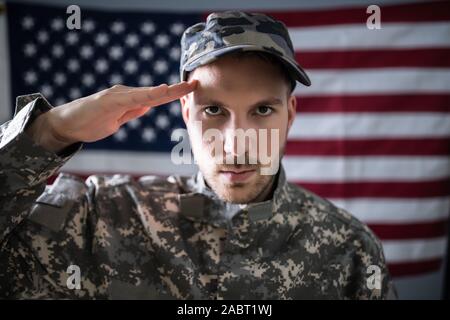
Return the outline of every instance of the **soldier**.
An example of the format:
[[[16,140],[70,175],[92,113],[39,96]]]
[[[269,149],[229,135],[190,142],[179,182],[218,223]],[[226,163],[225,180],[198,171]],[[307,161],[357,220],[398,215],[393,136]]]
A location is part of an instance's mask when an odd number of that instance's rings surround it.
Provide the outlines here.
[[[238,129],[274,129],[279,133],[276,147],[269,150],[281,159],[296,109],[296,99],[292,94],[297,80],[308,87],[311,81],[295,60],[293,47],[286,28],[282,23],[265,15],[240,12],[222,12],[209,15],[206,22],[193,25],[183,33],[180,75],[182,82],[169,86],[165,84],[148,88],[135,88],[119,85],[54,108],[39,94],[18,97],[14,118],[0,127],[0,202],[2,209],[0,220],[0,295],[5,298],[194,299],[377,299],[396,298],[396,293],[389,276],[380,242],[366,226],[347,212],[303,188],[287,182],[282,165],[272,174],[261,174],[264,164],[258,159],[252,163],[247,149],[243,152],[228,132]],[[100,140],[114,133],[125,123],[146,113],[148,109],[180,98],[183,116],[200,171],[192,177],[171,176],[167,178],[144,176],[137,180],[127,175],[93,175],[84,180],[62,172],[50,187],[45,181],[59,170],[85,143]],[[201,137],[209,128],[224,133],[223,150],[232,159],[232,163],[218,163],[212,151],[212,142]]]

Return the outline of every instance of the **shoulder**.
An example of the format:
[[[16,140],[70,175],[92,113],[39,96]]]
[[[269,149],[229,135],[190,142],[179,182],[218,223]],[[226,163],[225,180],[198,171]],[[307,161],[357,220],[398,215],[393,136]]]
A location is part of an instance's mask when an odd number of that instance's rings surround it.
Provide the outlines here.
[[[140,191],[160,193],[178,193],[182,189],[185,179],[187,178],[175,175],[169,176],[145,175],[137,178],[127,174],[98,174],[89,176],[86,180],[86,185],[90,188],[96,189],[99,192],[113,192],[121,189],[132,188]]]
[[[383,252],[381,242],[378,238],[368,226],[346,210],[337,206],[330,201],[301,186],[289,183],[287,188],[288,192],[294,200],[291,205],[292,207],[292,214],[300,216],[302,223],[306,224],[320,241],[343,246],[357,250],[361,249],[365,252],[369,253],[377,260],[379,259],[384,260]]]
[[[84,179],[77,175],[63,172],[58,175],[51,185],[45,185],[45,188],[35,201],[31,209],[30,220],[59,231],[66,220],[71,219],[74,215],[96,209],[108,210],[108,212],[112,212],[121,208],[129,207],[132,203],[136,201],[135,196],[147,196],[154,199],[159,196],[165,197],[179,193],[183,185],[186,178],[177,176],[163,177],[149,175],[143,176],[137,179],[130,175],[124,174],[99,174],[91,175]]]
[[[311,261],[315,261],[325,269],[330,279],[347,279],[342,282],[346,285],[350,297],[361,299],[384,298],[395,298],[396,294],[387,266],[381,242],[368,226],[359,220],[348,211],[335,205],[330,201],[298,185],[288,184],[287,193],[293,200],[290,213],[296,217],[299,222],[296,229],[296,242],[309,257]]]
[[[50,206],[61,211],[61,208],[65,208],[65,211],[75,206],[93,205],[94,202],[110,201],[116,199],[129,199],[130,189],[134,192],[145,193],[151,193],[151,195],[175,193],[179,193],[183,186],[185,178],[177,176],[164,177],[149,175],[143,176],[137,179],[128,174],[99,174],[91,175],[84,179],[77,175],[63,172],[58,174],[52,184],[46,185],[44,190],[36,199],[35,204],[48,208]]]

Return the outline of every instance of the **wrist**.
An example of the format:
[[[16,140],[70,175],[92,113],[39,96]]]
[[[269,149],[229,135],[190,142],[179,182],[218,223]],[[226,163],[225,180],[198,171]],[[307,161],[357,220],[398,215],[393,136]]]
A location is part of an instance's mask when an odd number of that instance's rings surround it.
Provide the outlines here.
[[[60,135],[54,128],[49,120],[50,112],[49,111],[37,117],[25,131],[37,144],[41,146],[45,149],[52,152],[57,153],[61,152],[65,148],[74,143],[74,142],[69,141]]]

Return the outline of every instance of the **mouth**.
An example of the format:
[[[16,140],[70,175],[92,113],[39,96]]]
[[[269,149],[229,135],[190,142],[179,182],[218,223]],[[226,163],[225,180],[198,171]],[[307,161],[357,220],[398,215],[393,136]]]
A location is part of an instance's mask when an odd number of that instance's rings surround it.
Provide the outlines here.
[[[242,170],[234,169],[230,169],[228,170],[220,170],[219,173],[221,176],[230,182],[243,182],[247,180],[256,173],[256,169],[240,169]]]

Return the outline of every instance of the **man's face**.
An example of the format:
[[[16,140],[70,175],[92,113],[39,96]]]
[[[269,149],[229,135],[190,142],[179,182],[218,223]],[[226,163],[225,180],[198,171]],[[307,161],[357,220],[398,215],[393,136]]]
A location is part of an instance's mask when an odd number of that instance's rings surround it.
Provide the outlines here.
[[[200,169],[207,183],[220,198],[226,201],[236,203],[246,203],[263,200],[272,185],[274,175],[262,174],[261,168],[269,166],[266,161],[261,161],[260,157],[254,158],[250,148],[250,139],[243,142],[232,135],[239,129],[246,130],[251,129],[257,131],[256,140],[252,140],[258,147],[258,151],[267,150],[266,154],[270,157],[275,153],[279,162],[283,154],[288,132],[294,119],[296,110],[296,98],[289,93],[289,87],[277,67],[260,59],[223,57],[212,63],[195,69],[190,75],[190,79],[198,80],[197,90],[181,98],[182,112],[189,134],[193,152]],[[223,138],[220,142],[223,152],[223,161],[219,161],[216,154],[217,141],[213,139],[203,139],[205,132],[209,129],[218,129]],[[273,145],[273,138],[271,129],[278,129],[278,137]],[[266,129],[266,139],[261,139],[260,129]],[[244,164],[238,164],[238,158],[245,159]],[[225,161],[226,157],[233,159],[232,163]],[[250,164],[256,160],[257,164]]]

